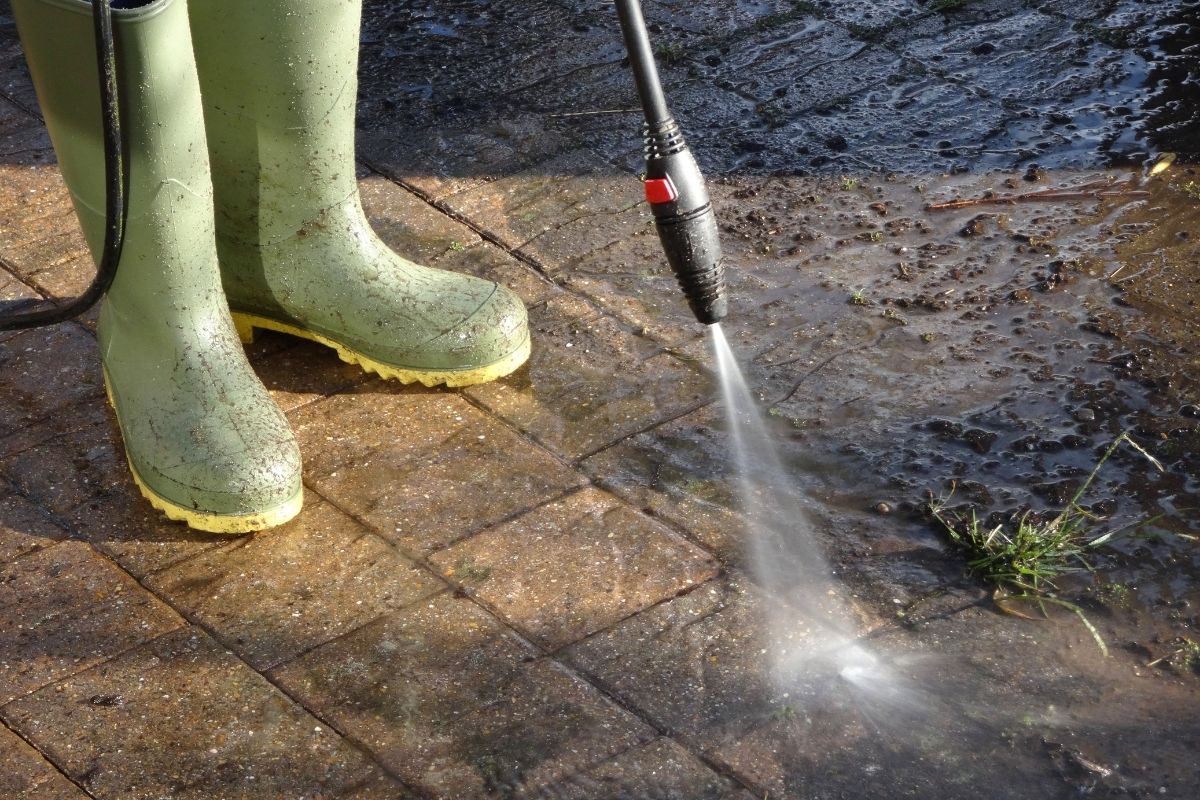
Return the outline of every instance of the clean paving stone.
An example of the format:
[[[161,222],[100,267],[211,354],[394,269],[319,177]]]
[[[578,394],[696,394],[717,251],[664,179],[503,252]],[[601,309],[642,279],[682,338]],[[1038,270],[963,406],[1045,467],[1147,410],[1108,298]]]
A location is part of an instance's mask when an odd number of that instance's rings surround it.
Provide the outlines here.
[[[0,705],[108,659],[184,624],[178,615],[86,543],[65,542],[0,566]]]
[[[695,545],[607,493],[589,488],[488,530],[433,556],[431,560],[449,579],[456,582],[542,646],[550,650],[579,639],[715,576],[719,568],[714,559]]]
[[[6,728],[0,726],[0,795],[7,800],[87,800],[88,796],[61,774],[36,750]]]
[[[677,743],[667,738],[660,738],[640,747],[634,748],[592,769],[571,777],[546,789],[544,796],[558,800],[593,800],[597,798],[627,799],[648,798],[655,800],[754,800],[752,795],[729,779],[717,773]]]
[[[453,392],[399,389],[375,383],[313,404],[292,415],[292,422],[306,457],[306,480],[322,495],[410,553],[423,556],[479,529],[547,501],[584,482],[583,477],[541,448],[479,410]]]
[[[634,334],[587,302],[565,294],[529,311],[535,346],[527,367],[500,381],[467,388],[467,395],[553,450],[573,460],[702,405],[709,399],[712,388],[709,378],[699,370],[662,351],[657,343]]]
[[[361,753],[196,628],[182,628],[92,669],[3,707],[4,720],[98,800],[188,800],[335,797],[372,779],[378,772]]]
[[[544,659],[467,598],[444,594],[366,626],[273,671],[272,678],[290,694],[364,746],[391,771],[409,784],[437,797],[471,798],[526,793],[654,737],[651,730],[554,662]]]
[[[32,503],[16,494],[0,490],[0,563],[10,561],[22,555],[49,547],[67,537],[67,532],[50,520],[44,511]]]
[[[377,536],[326,502],[310,500],[302,514],[282,527],[260,533],[204,553],[148,577],[147,585],[203,626],[258,670],[267,669],[382,615],[419,600],[445,587],[431,573],[414,565]]]

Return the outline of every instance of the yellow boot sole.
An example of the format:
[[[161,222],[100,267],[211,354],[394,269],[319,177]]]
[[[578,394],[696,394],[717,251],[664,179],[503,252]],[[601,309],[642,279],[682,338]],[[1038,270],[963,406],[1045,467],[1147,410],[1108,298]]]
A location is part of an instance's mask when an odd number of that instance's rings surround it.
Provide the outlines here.
[[[263,530],[281,525],[291,520],[301,511],[303,504],[303,487],[298,491],[294,497],[275,507],[264,511],[241,515],[208,513],[180,505],[164,498],[149,487],[135,468],[127,449],[125,449],[126,460],[132,477],[142,496],[157,510],[161,512],[170,520],[184,522],[188,527],[209,533],[239,535]],[[106,396],[117,420],[118,430],[121,426],[106,373],[104,379]]]
[[[255,315],[232,312],[232,317],[239,337],[244,344],[253,342],[255,329],[271,330],[310,340],[334,349],[342,361],[357,365],[367,372],[376,374],[385,379],[406,383],[419,382],[428,387],[444,384],[451,388],[468,386],[491,381],[508,375],[525,363],[531,353],[531,344],[528,336],[516,351],[492,363],[482,367],[457,370],[425,370],[397,367],[376,361],[329,338],[297,326]]]

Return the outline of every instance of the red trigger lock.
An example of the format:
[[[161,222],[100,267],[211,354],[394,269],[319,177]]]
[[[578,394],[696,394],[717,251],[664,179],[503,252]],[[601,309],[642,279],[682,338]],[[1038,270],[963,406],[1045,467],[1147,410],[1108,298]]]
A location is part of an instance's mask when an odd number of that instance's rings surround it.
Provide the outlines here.
[[[669,177],[648,179],[644,181],[645,194],[647,201],[651,204],[661,204],[675,201],[679,196],[676,187]]]

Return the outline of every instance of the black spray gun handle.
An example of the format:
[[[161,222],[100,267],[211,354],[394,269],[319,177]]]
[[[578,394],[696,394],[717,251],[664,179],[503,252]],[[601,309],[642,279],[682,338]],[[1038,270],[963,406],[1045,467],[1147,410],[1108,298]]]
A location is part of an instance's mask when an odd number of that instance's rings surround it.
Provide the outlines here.
[[[645,191],[667,259],[697,320],[705,324],[713,324],[725,317],[727,310],[724,286],[724,268],[716,220],[703,177],[678,125],[667,107],[638,0],[616,0],[616,5],[631,65],[645,117]]]

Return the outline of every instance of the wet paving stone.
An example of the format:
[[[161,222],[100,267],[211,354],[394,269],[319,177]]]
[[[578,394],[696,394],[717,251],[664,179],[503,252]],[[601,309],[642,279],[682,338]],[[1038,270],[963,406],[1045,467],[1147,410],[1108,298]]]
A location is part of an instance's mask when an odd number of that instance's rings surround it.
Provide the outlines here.
[[[370,376],[357,365],[343,362],[332,348],[298,338],[272,332],[257,332],[255,338],[255,347],[248,354],[251,366],[270,393],[273,400],[285,413],[368,380]]]
[[[522,118],[489,118],[486,124],[461,128],[444,125],[407,129],[404,137],[398,137],[394,130],[360,130],[357,148],[359,157],[380,173],[436,200],[442,201],[538,163],[573,146],[573,142],[560,134],[549,132],[538,122]]]
[[[543,796],[565,800],[588,800],[592,798],[675,800],[754,800],[747,791],[714,771],[671,739],[661,738],[640,747],[632,749],[597,767],[546,789]]]
[[[553,662],[540,658],[468,599],[445,595],[380,620],[276,670],[272,677],[308,707],[361,743],[402,780],[435,796],[465,798],[534,794],[539,787],[652,738],[652,731]]]
[[[584,479],[560,461],[452,393],[420,390],[413,392],[370,383],[351,394],[341,394],[294,412],[292,422],[306,459],[306,480],[324,497],[363,520],[378,533],[413,554],[424,555],[474,531],[532,507],[582,483]]]
[[[711,391],[709,380],[702,372],[667,354],[655,342],[634,335],[584,301],[562,295],[530,311],[532,333],[537,344],[527,366],[499,382],[467,388],[467,395],[566,458],[578,459],[624,437],[681,414],[704,403]]]
[[[432,206],[428,202],[380,174],[361,170],[358,183],[364,210],[373,229],[386,244],[403,257],[420,264],[426,264],[456,247],[474,244],[479,241],[478,235],[468,226]]]
[[[393,548],[328,504],[311,499],[300,516],[282,527],[240,539],[221,548],[209,551],[148,577],[147,585],[194,621],[200,623],[257,670],[265,670],[391,611],[411,604],[443,588],[443,583],[397,554]]]
[[[115,559],[136,578],[228,541],[228,537],[193,531],[181,523],[169,521],[142,498],[129,473],[116,425],[103,401],[87,403],[0,442],[0,468],[26,497],[65,522],[72,538],[86,540]]]
[[[593,226],[602,226],[606,219],[645,202],[643,189],[638,181],[622,176],[608,177],[611,168],[601,162],[591,150],[576,150],[537,164],[523,172],[501,178],[482,187],[455,196],[446,202],[457,213],[472,219],[487,220],[484,224],[489,233],[507,247],[537,252],[535,241],[566,225],[590,219]]]
[[[429,264],[434,267],[467,274],[493,281],[515,292],[522,300],[527,308],[539,304],[557,293],[553,283],[525,263],[489,242],[479,241],[478,243],[460,248],[454,248]]]
[[[3,707],[3,719],[97,799],[108,800],[246,798],[281,797],[334,797],[371,779],[377,770],[356,750],[198,630],[186,627],[141,646],[114,660]]]
[[[715,576],[719,568],[712,557],[670,530],[639,513],[608,494],[590,488],[481,533],[432,557],[432,561],[444,574],[543,647],[553,651]]]
[[[20,556],[49,547],[67,537],[67,532],[51,521],[43,510],[21,497],[0,487],[0,563],[10,561]]]
[[[85,800],[88,796],[61,774],[34,749],[6,728],[0,727],[0,795],[9,800]]]
[[[39,294],[6,270],[0,267],[0,313],[8,313],[9,311],[29,307],[29,303],[41,299]],[[12,330],[8,331],[0,331],[0,342],[13,338],[21,334],[21,330]]]
[[[72,296],[79,293],[90,281],[95,268],[75,216],[69,193],[64,185],[43,130],[30,129],[21,145],[26,152],[14,163],[7,163],[0,156],[0,258],[9,269],[34,286],[54,296]]]
[[[66,409],[79,401],[100,396],[102,379],[95,339],[77,325],[70,323],[28,331],[0,343],[0,439],[21,430],[30,424]],[[7,448],[0,442],[0,452]]]
[[[725,560],[739,559],[746,522],[736,510],[738,505],[730,473],[728,443],[723,433],[724,426],[723,411],[714,404],[694,413],[623,441],[583,461],[581,467],[601,486],[622,498],[631,505],[685,530]]]
[[[84,543],[65,542],[0,567],[0,688],[0,705],[112,657],[183,624],[178,615]]]
[[[755,595],[747,592],[740,579],[709,582],[688,594],[648,610],[566,649],[563,657],[623,701],[646,715],[664,730],[710,750],[717,742],[738,737],[767,719],[775,707],[769,678],[762,621],[763,605]]]

